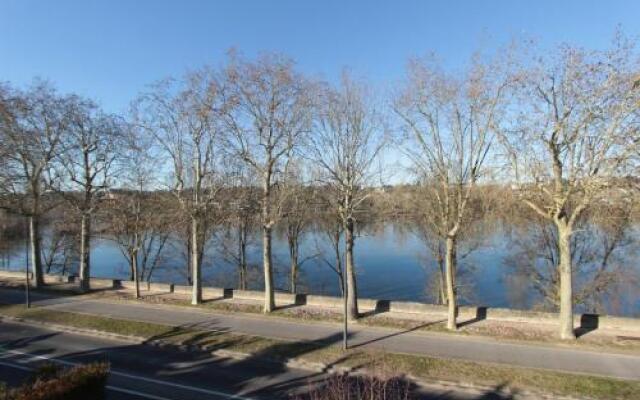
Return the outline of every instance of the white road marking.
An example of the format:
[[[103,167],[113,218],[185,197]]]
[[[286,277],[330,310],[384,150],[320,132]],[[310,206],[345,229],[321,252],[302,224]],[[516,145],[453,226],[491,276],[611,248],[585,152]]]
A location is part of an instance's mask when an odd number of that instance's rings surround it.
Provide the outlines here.
[[[202,393],[234,400],[256,400],[254,398],[231,394],[214,390],[207,389],[186,385],[179,384],[160,380],[112,370],[109,372],[113,375],[121,376],[126,378],[143,381],[155,384],[168,386],[180,389]],[[9,353],[19,355],[30,357],[27,362],[30,362],[36,360],[45,360],[54,361],[66,365],[74,366],[80,364],[51,357],[39,355],[33,355],[28,353],[15,350],[2,349],[5,353]],[[162,397],[157,399],[162,400]]]
[[[171,400],[173,399],[158,396],[133,390],[121,388],[109,385],[105,385],[106,389],[131,395],[133,395],[150,399],[155,400]]]
[[[0,362],[0,366],[1,365],[25,371],[33,371],[33,369],[31,368],[20,365],[17,365],[9,363],[4,362]]]

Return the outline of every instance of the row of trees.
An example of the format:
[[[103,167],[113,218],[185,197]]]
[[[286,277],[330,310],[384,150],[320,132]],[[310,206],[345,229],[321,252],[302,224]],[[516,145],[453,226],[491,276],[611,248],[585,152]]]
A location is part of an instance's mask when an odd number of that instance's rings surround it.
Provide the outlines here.
[[[354,211],[362,200],[360,194],[367,186],[367,177],[383,143],[383,131],[373,124],[374,112],[363,93],[364,86],[345,75],[340,90],[309,80],[296,71],[291,61],[280,56],[269,55],[252,62],[233,56],[225,68],[218,70],[207,68],[187,74],[182,80],[166,80],[155,85],[134,104],[133,125],[143,134],[153,138],[171,162],[169,185],[183,212],[190,217],[190,262],[194,287],[192,304],[201,302],[201,276],[202,253],[210,224],[222,207],[248,208],[242,201],[221,204],[223,190],[235,184],[260,188],[260,195],[265,295],[264,312],[270,312],[275,308],[273,283],[272,230],[277,220],[286,217],[293,265],[292,280],[294,286],[297,267],[297,239],[301,225],[296,219],[296,208],[302,207],[303,185],[310,179],[334,193],[333,205],[346,231],[346,275],[349,282],[351,315],[357,317],[355,270],[353,259],[354,227]],[[305,174],[301,167],[311,157],[321,167]]]
[[[590,210],[611,202],[612,194],[634,190],[640,134],[640,67],[632,45],[620,37],[608,51],[588,51],[567,47],[540,58],[509,50],[487,60],[476,56],[466,70],[449,74],[432,58],[411,60],[405,77],[388,103],[379,102],[369,86],[345,73],[337,86],[304,77],[287,57],[267,54],[251,61],[233,53],[221,68],[206,67],[152,85],[134,101],[127,117],[107,114],[86,98],[59,95],[48,84],[38,83],[24,91],[6,84],[0,87],[1,185],[5,202],[29,218],[31,251],[36,285],[43,284],[40,218],[55,201],[42,201],[48,196],[62,199],[76,210],[81,225],[79,265],[81,288],[89,290],[91,220],[98,207],[107,199],[118,204],[108,216],[110,230],[131,262],[133,279],[139,282],[140,261],[146,270],[149,253],[168,240],[157,217],[157,208],[167,206],[154,200],[154,193],[170,193],[175,201],[167,210],[186,222],[186,245],[193,304],[202,302],[202,263],[205,245],[215,227],[233,220],[238,229],[240,287],[246,287],[246,240],[257,203],[262,234],[265,312],[274,310],[272,239],[275,224],[281,221],[286,227],[291,259],[291,288],[295,291],[299,266],[298,239],[304,227],[305,209],[315,207],[335,220],[336,263],[329,263],[345,282],[349,318],[358,318],[355,249],[357,216],[374,191],[373,186],[383,174],[382,153],[392,145],[407,156],[422,197],[413,203],[419,222],[434,240],[434,252],[442,262],[442,297],[449,306],[448,328],[456,330],[457,268],[460,244],[489,209],[500,207],[500,200],[485,197],[487,184],[511,187],[511,194],[552,226],[557,235],[561,338],[573,338],[573,276],[572,239],[577,225]],[[338,241],[344,240],[344,264]],[[118,197],[111,198],[114,188],[120,189]]]

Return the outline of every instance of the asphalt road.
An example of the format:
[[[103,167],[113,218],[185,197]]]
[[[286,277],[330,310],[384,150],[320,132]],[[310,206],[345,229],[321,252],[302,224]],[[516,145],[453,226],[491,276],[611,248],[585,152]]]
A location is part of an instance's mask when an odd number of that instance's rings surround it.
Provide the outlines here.
[[[300,370],[296,370],[249,360],[239,361],[213,357],[209,354],[162,349],[141,345],[132,345],[124,342],[58,332],[17,324],[2,322],[0,326],[0,377],[14,386],[30,374],[29,370],[41,362],[52,360],[66,365],[101,360],[109,361],[112,371],[108,386],[109,398],[174,399],[239,399],[287,398],[288,391],[306,387],[307,381],[319,379],[322,375]]]
[[[0,322],[0,379],[13,387],[22,383],[39,363],[51,361],[68,366],[92,361],[107,360],[111,366],[111,374],[107,386],[107,399],[195,400],[208,399],[212,400],[289,399],[293,396],[305,393],[309,384],[320,383],[326,378],[326,374],[286,368],[282,365],[261,360],[234,360],[211,356],[203,352],[181,351],[127,343],[108,339],[64,333],[22,324]],[[414,394],[420,399],[459,400],[472,400],[507,399],[491,390],[485,391],[446,387],[415,387]]]
[[[471,338],[426,332],[404,331],[389,329],[356,326],[352,328],[350,341],[352,346],[371,347],[396,352],[502,364],[559,371],[606,376],[627,379],[640,380],[640,356],[597,352],[557,346],[547,346],[502,342],[487,338]],[[286,319],[247,315],[218,314],[208,311],[199,311],[194,309],[92,300],[75,297],[38,296],[37,304],[53,309],[170,325],[196,326],[201,329],[222,330],[292,340],[333,342],[338,343],[341,337],[340,324],[322,323],[300,323]],[[14,290],[0,290],[0,302],[17,303],[24,301],[22,293]]]

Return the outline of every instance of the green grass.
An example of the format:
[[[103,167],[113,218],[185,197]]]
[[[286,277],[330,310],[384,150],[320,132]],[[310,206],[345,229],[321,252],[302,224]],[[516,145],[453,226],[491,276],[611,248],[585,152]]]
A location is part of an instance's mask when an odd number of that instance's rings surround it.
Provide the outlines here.
[[[389,370],[396,374],[407,374],[426,380],[439,380],[470,383],[485,386],[505,385],[513,389],[540,391],[558,395],[569,395],[599,399],[640,399],[640,382],[570,374],[473,362],[408,355],[355,350],[343,352],[338,343],[306,342],[295,342],[255,336],[236,334],[224,331],[204,331],[190,328],[172,327],[150,323],[121,320],[96,316],[48,310],[44,308],[25,309],[23,305],[0,306],[0,314],[80,328],[91,329],[157,340],[167,344],[199,346],[209,351],[224,349],[249,354],[255,357],[273,360],[284,360],[294,358],[338,366],[362,368],[373,371]]]
[[[60,311],[54,311],[43,308],[32,308],[28,309],[23,305],[0,305],[0,314],[14,317],[27,319],[47,323],[63,325],[77,328],[98,330],[104,332],[148,338],[166,333],[173,328],[167,326],[142,322],[122,320],[104,317]]]
[[[196,307],[224,312],[232,313],[239,312],[255,314],[262,314],[262,306],[255,304],[247,304],[235,303],[216,301],[207,301]],[[186,303],[187,306],[192,307],[194,306],[189,303]]]

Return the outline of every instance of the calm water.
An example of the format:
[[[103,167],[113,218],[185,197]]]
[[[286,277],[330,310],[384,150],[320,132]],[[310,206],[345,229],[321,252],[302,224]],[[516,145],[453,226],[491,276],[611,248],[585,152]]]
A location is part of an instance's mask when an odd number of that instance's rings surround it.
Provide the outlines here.
[[[437,279],[434,260],[425,244],[417,235],[400,223],[385,223],[359,233],[355,249],[359,295],[366,298],[431,302],[434,291],[430,283]],[[513,255],[514,242],[501,228],[481,233],[482,244],[462,260],[459,268],[462,303],[481,305],[492,307],[534,308],[542,299],[527,281],[515,273],[509,257]],[[622,260],[629,264],[632,277],[616,288],[614,297],[607,297],[603,302],[606,313],[640,317],[640,296],[636,279],[640,278],[640,272],[635,251],[626,247],[618,251]],[[127,261],[115,243],[105,238],[97,238],[93,244],[92,257],[92,276],[127,279],[129,275]],[[302,265],[299,282],[299,292],[337,295],[339,291],[337,275],[327,266],[321,255],[309,259]],[[206,285],[215,286],[235,287],[237,283],[236,267],[221,256],[219,241],[214,237],[209,242],[205,256],[203,270]],[[151,281],[187,284],[185,258],[180,244],[170,240],[165,247],[161,261]],[[285,239],[277,233],[274,244],[274,260],[276,268],[276,286],[282,290],[288,289],[289,257]],[[333,252],[325,234],[312,231],[303,236],[300,252],[301,259],[320,253],[326,255],[328,260],[333,261]],[[250,244],[248,251],[251,268],[250,289],[260,289],[262,285],[260,238],[256,236]],[[3,268],[16,269],[24,267],[24,244],[16,244],[0,264]]]

